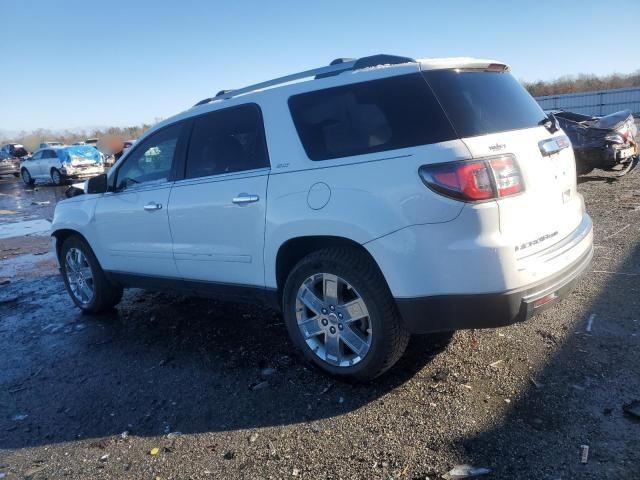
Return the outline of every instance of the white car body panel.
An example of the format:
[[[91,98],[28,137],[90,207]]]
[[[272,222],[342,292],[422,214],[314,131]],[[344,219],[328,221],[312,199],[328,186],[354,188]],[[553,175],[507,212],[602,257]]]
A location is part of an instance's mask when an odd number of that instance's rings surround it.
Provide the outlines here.
[[[267,196],[268,169],[243,172],[177,181],[172,188],[168,212],[173,241],[173,250],[178,272],[183,278],[199,281],[239,284],[264,287],[264,262],[263,257]],[[245,204],[234,204],[233,199],[243,194],[258,196],[257,201]]]
[[[112,271],[162,277],[179,277],[173,255],[172,237],[170,231],[167,208],[171,187],[169,182],[158,186],[131,188],[123,192],[103,194],[96,199],[96,206],[93,218],[92,226],[98,239],[97,246],[104,263],[103,268]],[[145,206],[153,203],[161,205],[161,209],[145,211]]]

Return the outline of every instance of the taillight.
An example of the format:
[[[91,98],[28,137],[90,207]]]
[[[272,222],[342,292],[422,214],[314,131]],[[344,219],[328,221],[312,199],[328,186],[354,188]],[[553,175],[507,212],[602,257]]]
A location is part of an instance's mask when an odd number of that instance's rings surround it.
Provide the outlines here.
[[[466,201],[480,201],[504,197],[522,192],[524,187],[519,168],[513,155],[504,155],[475,160],[454,162],[441,164],[425,165],[419,168],[420,176],[425,185],[437,192],[446,196]]]

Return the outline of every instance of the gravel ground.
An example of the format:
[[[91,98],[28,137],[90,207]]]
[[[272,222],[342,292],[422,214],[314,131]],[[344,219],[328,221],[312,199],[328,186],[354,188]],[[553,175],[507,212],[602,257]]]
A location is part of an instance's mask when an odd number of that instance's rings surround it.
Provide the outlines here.
[[[622,406],[640,398],[640,168],[620,180],[597,171],[583,178],[579,186],[595,223],[595,258],[591,270],[566,301],[525,323],[495,330],[461,331],[452,336],[416,337],[399,364],[374,384],[354,386],[335,381],[305,364],[293,351],[280,316],[254,307],[131,290],[115,312],[94,319],[80,314],[69,301],[50,254],[32,255],[46,250],[46,237],[0,240],[0,276],[10,280],[0,288],[0,470],[0,478],[73,478],[200,479],[219,478],[436,479],[459,463],[492,469],[487,479],[640,479],[640,422],[625,414]],[[0,183],[0,213],[0,224],[16,218],[49,218],[60,189],[43,186],[31,193],[11,182]],[[588,464],[580,464],[581,444],[590,445]],[[51,206],[30,205],[32,196],[51,201]]]

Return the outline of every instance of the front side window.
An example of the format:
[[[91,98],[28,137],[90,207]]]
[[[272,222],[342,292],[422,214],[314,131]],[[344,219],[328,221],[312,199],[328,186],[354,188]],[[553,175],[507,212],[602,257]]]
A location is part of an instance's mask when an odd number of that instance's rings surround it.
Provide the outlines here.
[[[168,181],[172,169],[179,137],[183,124],[174,124],[153,134],[136,147],[127,157],[124,163],[117,172],[116,185],[116,190],[121,190],[135,185],[157,183],[162,183]]]
[[[306,153],[311,160],[324,160],[442,142],[456,138],[455,133],[430,89],[420,74],[416,73],[347,85],[295,95],[288,100],[293,120]]]
[[[269,166],[262,117],[258,106],[254,104],[248,104],[237,107],[233,107],[208,113],[195,118],[189,146],[186,167],[186,178],[194,178],[264,168]]]

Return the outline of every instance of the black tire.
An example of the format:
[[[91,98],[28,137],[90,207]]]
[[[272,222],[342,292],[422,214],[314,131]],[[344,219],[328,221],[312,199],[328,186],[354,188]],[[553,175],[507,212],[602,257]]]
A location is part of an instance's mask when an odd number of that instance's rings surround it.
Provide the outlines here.
[[[90,247],[84,239],[77,235],[72,235],[65,240],[61,246],[59,260],[66,289],[74,303],[85,312],[92,314],[100,313],[111,309],[121,301],[123,293],[123,288],[109,281]],[[67,273],[66,255],[72,248],[80,250],[86,259],[91,271],[93,279],[92,286],[93,294],[89,302],[83,303],[72,290]]]
[[[347,380],[362,381],[369,381],[381,375],[395,364],[404,352],[410,337],[409,333],[402,324],[395,302],[379,269],[365,253],[353,247],[338,247],[318,251],[310,254],[297,263],[288,276],[283,290],[283,308],[285,323],[292,341],[302,352],[307,359],[327,373]],[[365,356],[359,362],[349,366],[336,366],[320,358],[306,342],[298,325],[296,314],[296,300],[298,291],[306,279],[318,273],[327,273],[339,276],[353,287],[364,302],[369,313],[368,319],[371,323],[371,344]]]
[[[16,178],[20,178],[20,174],[16,172],[17,173],[13,173],[13,176]]]
[[[58,169],[54,168],[52,168],[50,174],[51,179],[53,184],[57,186],[63,185],[64,181],[64,179],[62,175]]]
[[[27,169],[23,168],[21,171],[21,177],[25,185],[32,185],[36,182],[35,181],[31,176]]]

